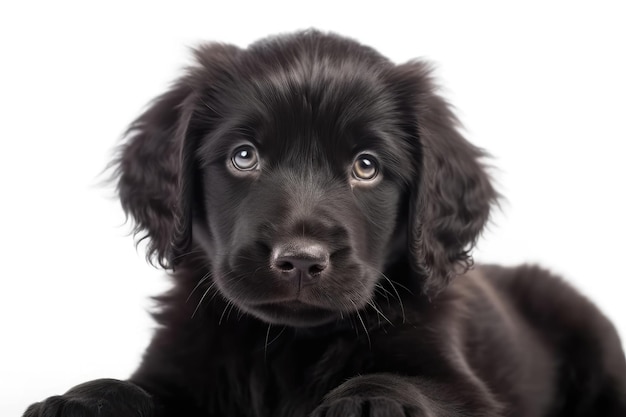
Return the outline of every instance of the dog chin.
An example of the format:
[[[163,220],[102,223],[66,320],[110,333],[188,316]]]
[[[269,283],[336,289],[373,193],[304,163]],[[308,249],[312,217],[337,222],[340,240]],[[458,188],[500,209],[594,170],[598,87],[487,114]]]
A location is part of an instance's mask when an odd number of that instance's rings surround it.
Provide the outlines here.
[[[336,320],[340,319],[341,314],[337,311],[330,310],[305,303],[300,301],[295,300],[293,301],[288,301],[241,306],[241,308],[250,314],[259,319],[270,324],[297,327],[312,327],[324,325]]]

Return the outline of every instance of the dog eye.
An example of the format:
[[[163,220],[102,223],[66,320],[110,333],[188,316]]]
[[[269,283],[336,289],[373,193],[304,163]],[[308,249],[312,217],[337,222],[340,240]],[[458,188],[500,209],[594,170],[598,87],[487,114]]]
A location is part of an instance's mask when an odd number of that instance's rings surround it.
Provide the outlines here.
[[[378,174],[378,165],[375,158],[371,155],[367,154],[361,154],[355,161],[353,165],[352,172],[353,176],[358,180],[367,181],[373,180]]]
[[[231,159],[233,166],[237,169],[243,171],[247,171],[252,170],[257,168],[259,161],[258,155],[256,150],[251,146],[247,145],[239,147],[235,150]]]

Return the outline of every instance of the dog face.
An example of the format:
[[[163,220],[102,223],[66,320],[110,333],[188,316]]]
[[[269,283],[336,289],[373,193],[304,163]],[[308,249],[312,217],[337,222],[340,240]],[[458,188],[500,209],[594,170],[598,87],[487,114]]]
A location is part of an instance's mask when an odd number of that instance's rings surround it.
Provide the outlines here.
[[[228,90],[228,96],[218,97],[222,125],[201,138],[195,157],[199,164],[200,188],[206,210],[193,226],[211,261],[214,279],[222,292],[242,309],[267,321],[301,325],[321,322],[362,307],[370,299],[385,263],[409,179],[413,175],[412,156],[390,95],[377,88],[380,82],[372,73],[349,73],[337,65],[322,66],[308,55],[280,63],[266,62],[264,54],[252,54],[249,64],[260,68],[256,74],[236,74],[237,80]],[[307,65],[296,66],[300,59],[310,59]]]
[[[145,231],[151,253],[166,267],[183,264],[193,246],[201,249],[209,263],[212,280],[224,297],[242,310],[267,322],[297,326],[315,326],[361,309],[371,302],[385,270],[396,261],[412,264],[412,278],[422,291],[433,294],[442,289],[455,271],[468,265],[468,250],[488,217],[489,205],[495,194],[478,160],[482,154],[463,139],[456,130],[456,121],[443,100],[434,93],[427,67],[419,62],[396,66],[371,49],[345,39],[312,31],[262,41],[245,49],[213,44],[197,49],[197,63],[169,92],[162,96],[129,128],[129,140],[122,148],[118,162],[118,186],[124,209],[134,217],[138,232]]]

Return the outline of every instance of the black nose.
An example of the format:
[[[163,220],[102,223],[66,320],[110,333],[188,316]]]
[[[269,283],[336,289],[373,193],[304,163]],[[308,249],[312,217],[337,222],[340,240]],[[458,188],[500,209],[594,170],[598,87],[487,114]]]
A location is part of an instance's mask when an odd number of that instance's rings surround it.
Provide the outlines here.
[[[315,278],[320,276],[323,270],[327,268],[329,264],[329,253],[323,246],[317,243],[305,242],[288,242],[290,243],[280,244],[275,246],[272,253],[272,267],[284,276],[288,278]]]

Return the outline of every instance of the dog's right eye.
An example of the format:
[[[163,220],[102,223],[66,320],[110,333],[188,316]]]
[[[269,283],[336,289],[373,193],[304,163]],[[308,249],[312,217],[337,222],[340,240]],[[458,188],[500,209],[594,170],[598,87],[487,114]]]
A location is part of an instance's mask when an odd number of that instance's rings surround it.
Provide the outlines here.
[[[378,165],[374,156],[367,154],[361,154],[354,162],[352,170],[352,174],[354,178],[360,181],[372,181],[376,179],[379,170]]]
[[[240,147],[235,150],[231,158],[231,162],[235,168],[241,171],[248,171],[256,169],[258,167],[259,161],[258,154],[255,148],[249,145],[245,145]]]

